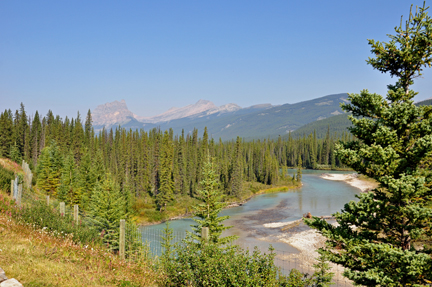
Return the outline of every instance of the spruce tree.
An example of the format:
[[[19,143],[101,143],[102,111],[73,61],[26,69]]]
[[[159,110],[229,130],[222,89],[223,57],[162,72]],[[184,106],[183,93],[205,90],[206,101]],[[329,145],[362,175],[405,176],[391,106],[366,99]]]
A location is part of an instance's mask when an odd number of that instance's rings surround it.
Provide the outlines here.
[[[80,206],[86,209],[88,206],[89,201],[92,195],[93,190],[96,182],[96,178],[95,171],[91,156],[87,148],[83,148],[82,152],[82,156],[80,162],[78,170],[78,180],[77,185],[80,190],[80,195],[79,202]]]
[[[129,215],[125,211],[125,200],[121,193],[118,185],[112,179],[111,174],[107,174],[102,182],[97,182],[92,193],[90,207],[88,212],[92,222],[96,229],[100,232],[104,242],[108,244],[111,249],[118,250],[119,242],[119,225],[120,219],[129,219]]]
[[[240,137],[237,137],[235,145],[234,153],[231,162],[231,172],[230,176],[231,186],[231,194],[235,196],[240,196],[240,194],[242,190],[243,177],[242,156],[241,141]]]
[[[430,239],[432,235],[432,210],[429,205],[432,199],[430,162],[432,149],[432,108],[428,106],[415,106],[413,99],[416,93],[409,89],[415,78],[420,77],[423,67],[431,66],[432,56],[432,20],[427,14],[427,9],[423,6],[410,15],[405,24],[395,28],[396,34],[390,36],[389,43],[382,43],[369,40],[375,58],[369,58],[368,62],[373,68],[397,78],[396,84],[388,86],[388,92],[386,98],[363,89],[360,94],[349,94],[350,103],[341,106],[344,110],[353,114],[349,117],[353,124],[349,130],[358,140],[337,144],[336,154],[344,164],[376,180],[380,184],[375,190],[360,195],[358,203],[353,201],[347,204],[341,212],[334,214],[339,225],[335,227],[317,218],[308,222],[311,226],[318,229],[327,239],[327,247],[324,252],[332,262],[343,265],[346,269],[344,275],[358,284],[369,286],[421,286],[432,281],[432,250],[425,246],[415,246],[415,242],[421,239]]]
[[[10,159],[15,162],[17,163],[21,163],[22,157],[18,147],[16,143],[16,141],[10,148],[9,155],[10,153]]]
[[[55,141],[51,141],[50,145],[43,149],[39,158],[37,168],[37,184],[38,188],[44,191],[48,194],[52,195],[56,195],[60,185],[60,181],[62,173],[63,163],[63,158],[60,150],[58,146]]]
[[[166,205],[173,200],[174,184],[172,175],[173,167],[173,155],[174,151],[172,143],[169,137],[169,133],[165,130],[161,147],[160,156],[160,183],[159,192],[156,198],[159,209],[161,211],[166,209]]]
[[[315,271],[313,275],[314,287],[328,287],[335,284],[332,281],[334,274],[335,273],[330,272],[331,268],[328,263],[324,255],[320,255],[316,264],[313,264]]]
[[[92,137],[92,129],[93,131],[92,124],[92,118],[90,109],[89,109],[86,117],[85,126],[85,130],[84,132],[85,136],[85,140],[87,144],[90,144]]]
[[[36,166],[37,163],[37,159],[40,153],[39,146],[41,131],[41,124],[39,116],[39,113],[36,111],[35,115],[32,122],[30,139],[32,166]]]
[[[81,200],[81,195],[82,191],[79,187],[79,178],[77,170],[74,159],[74,155],[72,151],[69,152],[64,158],[62,173],[61,177],[60,184],[58,191],[58,198],[60,201],[64,201],[71,205],[75,204],[79,204]]]
[[[203,202],[193,207],[195,208],[194,214],[196,218],[192,219],[198,224],[192,226],[193,232],[192,237],[200,242],[201,240],[201,231],[202,227],[209,227],[209,242],[219,245],[222,245],[231,242],[237,238],[234,236],[221,237],[222,231],[231,228],[231,226],[224,226],[221,222],[229,218],[229,216],[219,216],[219,214],[226,205],[227,204],[222,202],[222,196],[219,191],[218,186],[219,185],[218,180],[219,175],[215,172],[212,161],[209,156],[207,160],[203,165],[202,180],[200,183],[201,188],[197,192],[199,199]]]
[[[6,110],[1,114],[0,119],[0,156],[3,157],[10,157],[10,151],[11,147],[14,143],[13,138],[13,116],[11,110],[9,109],[10,110]]]

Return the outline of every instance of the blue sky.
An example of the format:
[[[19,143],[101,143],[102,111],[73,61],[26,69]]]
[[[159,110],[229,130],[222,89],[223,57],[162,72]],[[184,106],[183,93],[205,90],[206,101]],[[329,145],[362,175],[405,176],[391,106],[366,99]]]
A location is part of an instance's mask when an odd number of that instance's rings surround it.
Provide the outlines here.
[[[401,15],[408,16],[410,4],[422,5],[423,1],[252,1],[70,1],[18,1],[0,1],[0,109],[17,109],[22,101],[30,114],[37,110],[44,115],[49,109],[62,116],[75,117],[78,110],[83,114],[101,104],[124,98],[130,110],[141,116],[156,115],[174,106],[179,107],[205,99],[220,105],[233,102],[243,107],[261,103],[283,104],[292,103],[340,92],[359,92],[362,88],[385,95],[386,85],[395,81],[373,69],[364,61],[371,55],[367,39],[387,41],[386,34],[393,33],[393,28],[399,24]],[[415,99],[420,100],[432,97],[432,72],[425,70],[424,78],[417,80],[414,89],[421,93]]]

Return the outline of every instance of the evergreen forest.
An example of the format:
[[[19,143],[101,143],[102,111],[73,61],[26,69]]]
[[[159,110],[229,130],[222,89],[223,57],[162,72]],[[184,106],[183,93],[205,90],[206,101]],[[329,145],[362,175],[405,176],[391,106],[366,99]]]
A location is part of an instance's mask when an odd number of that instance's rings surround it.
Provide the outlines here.
[[[288,174],[288,167],[296,167],[300,161],[303,168],[322,169],[345,168],[335,155],[333,146],[340,141],[344,142],[353,139],[349,133],[344,133],[339,137],[331,135],[329,128],[325,137],[318,139],[315,132],[295,138],[290,135],[285,138],[244,141],[240,138],[229,141],[216,140],[208,137],[207,128],[200,135],[197,129],[188,134],[175,135],[172,130],[163,131],[158,129],[149,131],[125,129],[120,126],[114,129],[102,130],[96,134],[93,129],[90,109],[84,122],[78,112],[77,118],[62,118],[50,111],[43,117],[37,111],[30,117],[22,103],[20,109],[15,111],[5,110],[0,116],[0,156],[9,158],[18,163],[25,159],[35,175],[34,180],[39,191],[57,198],[69,204],[77,204],[86,211],[92,204],[92,198],[96,199],[101,196],[94,196],[98,191],[109,189],[123,198],[122,206],[126,214],[138,214],[143,218],[157,221],[167,216],[165,211],[183,208],[182,213],[187,212],[188,207],[197,202],[197,192],[202,175],[203,164],[209,155],[213,159],[221,190],[226,200],[235,201],[244,199],[263,189],[280,186],[295,187],[300,179],[292,172]]]

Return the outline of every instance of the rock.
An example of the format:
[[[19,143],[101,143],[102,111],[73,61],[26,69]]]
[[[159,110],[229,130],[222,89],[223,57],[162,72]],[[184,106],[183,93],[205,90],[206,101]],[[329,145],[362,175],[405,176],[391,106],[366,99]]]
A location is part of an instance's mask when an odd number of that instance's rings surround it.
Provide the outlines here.
[[[6,275],[5,274],[4,270],[1,268],[0,269],[0,283],[8,279]]]
[[[2,282],[1,284],[0,282],[0,287],[23,287],[23,285],[17,280],[13,278]]]

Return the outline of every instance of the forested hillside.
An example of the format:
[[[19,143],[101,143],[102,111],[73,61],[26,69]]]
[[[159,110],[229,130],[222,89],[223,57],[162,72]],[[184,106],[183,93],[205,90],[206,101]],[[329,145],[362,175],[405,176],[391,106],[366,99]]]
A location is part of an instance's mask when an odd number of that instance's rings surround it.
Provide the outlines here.
[[[294,138],[300,137],[306,134],[307,135],[315,132],[318,139],[325,138],[328,130],[330,134],[336,134],[340,136],[348,132],[347,128],[351,126],[351,122],[348,118],[349,114],[346,113],[334,116],[321,120],[312,122],[301,127],[293,132],[291,133]]]
[[[28,116],[22,104],[21,108],[14,113],[10,110],[4,111],[0,117],[0,156],[10,158],[18,163],[24,158],[35,173],[37,188],[43,192],[65,201],[69,204],[78,204],[85,210],[98,204],[97,200],[105,200],[98,195],[109,191],[113,196],[122,197],[120,204],[126,214],[138,213],[143,217],[161,217],[166,211],[180,207],[187,208],[196,197],[196,191],[201,179],[202,166],[207,156],[213,158],[219,177],[220,189],[231,200],[240,199],[266,186],[285,185],[295,185],[296,181],[292,174],[288,175],[285,168],[297,166],[300,155],[303,168],[337,168],[342,166],[333,153],[333,146],[339,139],[329,133],[322,139],[318,139],[314,133],[295,139],[289,135],[288,139],[245,141],[239,138],[235,140],[224,142],[210,138],[205,128],[202,132],[202,138],[196,128],[191,134],[174,135],[173,130],[129,130],[119,127],[115,129],[103,130],[96,135],[93,130],[90,110],[83,124],[80,114],[74,119],[61,119],[50,111],[43,118],[36,112],[33,118]],[[348,140],[348,134],[344,134],[343,139]]]
[[[348,118],[349,113],[342,113],[344,114],[337,115],[324,119],[315,121],[307,124],[293,131],[291,135],[295,138],[315,132],[318,139],[322,139],[326,136],[328,129],[331,135],[336,133],[337,136],[343,137],[343,133],[347,132],[348,127],[352,126],[351,122]],[[429,99],[415,103],[416,106],[428,105],[432,105],[432,99]]]

